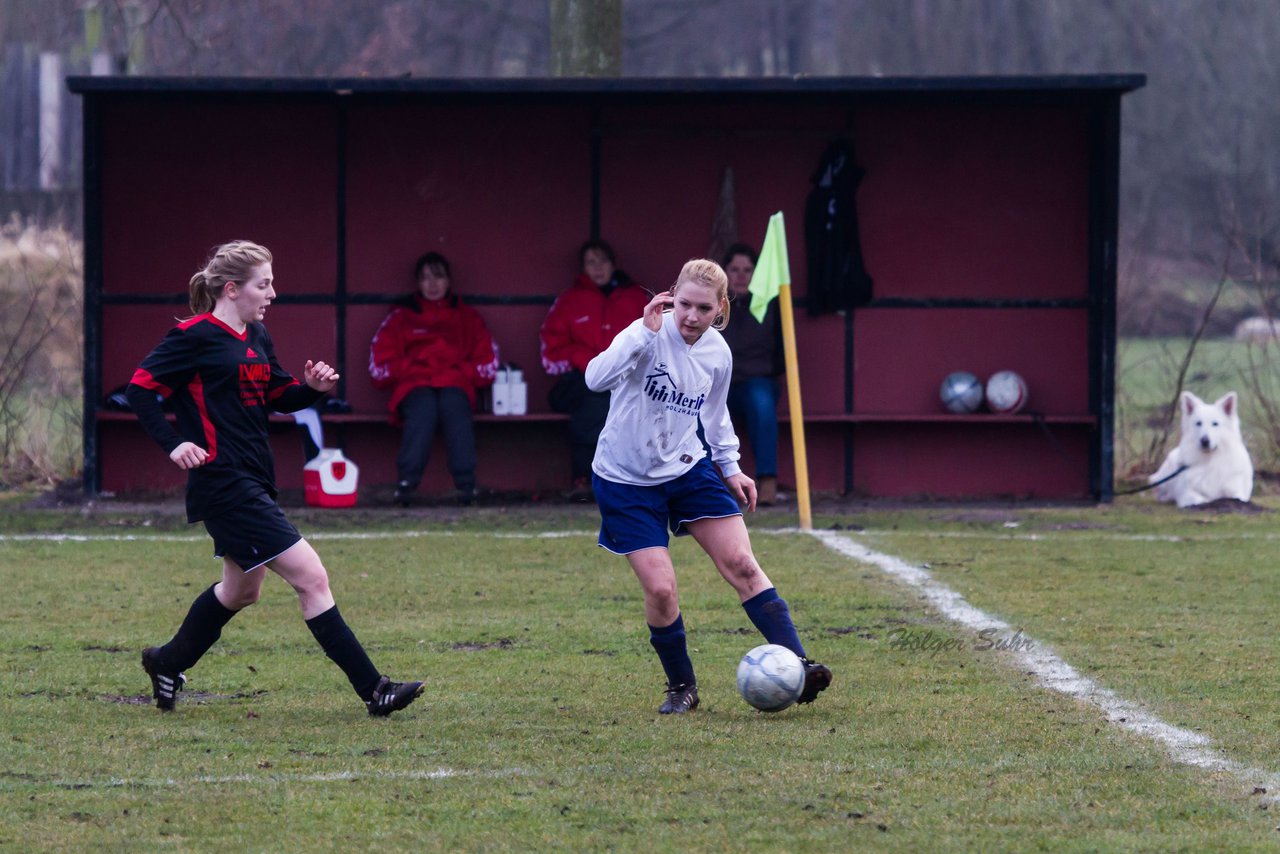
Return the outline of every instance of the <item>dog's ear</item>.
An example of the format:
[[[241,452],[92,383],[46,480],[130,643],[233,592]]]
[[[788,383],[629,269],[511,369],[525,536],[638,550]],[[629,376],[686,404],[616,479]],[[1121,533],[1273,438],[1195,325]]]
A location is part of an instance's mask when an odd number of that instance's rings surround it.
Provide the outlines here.
[[[1214,405],[1220,407],[1225,414],[1230,417],[1235,417],[1237,414],[1237,393],[1232,391],[1220,398]]]
[[[1180,396],[1180,402],[1182,411],[1185,416],[1191,416],[1194,412],[1197,405],[1202,405],[1203,403],[1196,395],[1189,391],[1183,391]]]

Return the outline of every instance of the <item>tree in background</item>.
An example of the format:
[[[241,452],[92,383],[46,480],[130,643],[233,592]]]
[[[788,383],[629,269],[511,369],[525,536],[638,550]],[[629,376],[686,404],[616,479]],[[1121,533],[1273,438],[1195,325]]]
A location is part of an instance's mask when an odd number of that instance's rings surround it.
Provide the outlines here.
[[[622,27],[621,0],[550,0],[550,68],[554,76],[617,77],[622,72]]]

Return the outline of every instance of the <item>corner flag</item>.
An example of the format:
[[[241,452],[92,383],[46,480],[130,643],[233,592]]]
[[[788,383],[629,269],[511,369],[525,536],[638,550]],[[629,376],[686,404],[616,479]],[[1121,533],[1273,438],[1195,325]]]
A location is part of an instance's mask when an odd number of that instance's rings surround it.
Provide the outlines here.
[[[752,297],[749,311],[762,324],[769,304],[777,296],[779,303],[779,319],[782,330],[791,432],[794,458],[800,529],[806,531],[812,530],[812,522],[801,396],[791,291],[791,279],[788,260],[783,213],[779,212],[770,217],[764,241],[749,289]]]
[[[755,270],[749,288],[751,295],[750,311],[757,321],[763,323],[769,302],[779,295],[781,286],[791,284],[783,212],[778,212],[770,217],[766,234]]]

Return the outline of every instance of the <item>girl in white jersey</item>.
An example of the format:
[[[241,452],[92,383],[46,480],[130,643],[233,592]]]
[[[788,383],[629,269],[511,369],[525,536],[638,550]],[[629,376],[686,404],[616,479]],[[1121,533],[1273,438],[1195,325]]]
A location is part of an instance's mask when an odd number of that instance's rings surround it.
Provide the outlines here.
[[[628,326],[587,367],[584,380],[593,391],[611,391],[610,407],[593,462],[593,486],[602,517],[599,545],[626,557],[641,584],[650,638],[664,669],[668,685],[660,714],[679,714],[694,710],[700,702],[677,597],[676,575],[668,549],[668,527],[677,536],[692,535],[737,593],[748,616],[768,642],[788,647],[804,661],[806,677],[799,703],[809,703],[832,682],[830,669],[807,659],[785,603],[754,558],[740,505],[755,510],[756,486],[739,468],[738,442],[725,404],[732,372],[732,354],[718,331],[730,316],[726,273],[713,261],[697,258],[686,263],[673,287],[650,300],[642,317]],[[710,456],[697,433],[701,422]]]

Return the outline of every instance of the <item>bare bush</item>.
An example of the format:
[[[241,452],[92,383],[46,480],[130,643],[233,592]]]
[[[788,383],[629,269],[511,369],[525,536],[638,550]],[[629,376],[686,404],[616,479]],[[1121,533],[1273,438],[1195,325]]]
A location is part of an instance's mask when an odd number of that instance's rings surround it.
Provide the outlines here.
[[[1280,267],[1269,236],[1275,232],[1269,218],[1256,213],[1251,217],[1244,215],[1232,196],[1224,204],[1224,229],[1229,236],[1237,258],[1239,276],[1253,299],[1253,315],[1269,329],[1274,329],[1277,321],[1275,309],[1280,281]],[[1276,370],[1280,357],[1280,342],[1266,335],[1246,338],[1247,363],[1243,373],[1245,387],[1255,399],[1258,410],[1262,415],[1260,446],[1254,456],[1261,455],[1262,459],[1254,459],[1256,467],[1274,472],[1280,464],[1280,380]]]
[[[1217,232],[1225,243],[1216,288],[1200,301],[1188,299],[1188,305],[1196,305],[1197,318],[1188,338],[1173,338],[1145,357],[1157,363],[1129,366],[1147,381],[1129,386],[1126,376],[1117,377],[1117,473],[1122,477],[1135,477],[1156,467],[1173,440],[1179,394],[1191,383],[1228,383],[1243,390],[1247,412],[1246,433],[1255,468],[1262,473],[1280,470],[1280,342],[1273,335],[1280,322],[1280,265],[1270,236],[1276,232],[1268,209],[1248,198],[1253,177],[1237,167],[1237,181],[1224,185],[1220,192],[1220,222]],[[1201,359],[1202,374],[1189,372],[1204,338],[1239,338],[1228,333],[1247,317],[1252,328],[1267,330],[1237,341],[1231,351],[1219,349],[1207,365]],[[1161,403],[1152,407],[1150,400],[1151,384],[1158,384]],[[1224,302],[1231,302],[1225,321],[1221,309]]]
[[[1139,403],[1121,376],[1116,385],[1117,440],[1116,469],[1121,478],[1132,478],[1155,469],[1166,453],[1171,440],[1176,441],[1174,430],[1178,409],[1177,402],[1188,381],[1190,369],[1199,345],[1211,323],[1217,305],[1231,281],[1224,272],[1206,305],[1200,309],[1200,316],[1184,348],[1161,347],[1157,358],[1158,364],[1135,366],[1139,372],[1161,377],[1156,381],[1165,394],[1164,401],[1153,411]]]
[[[11,487],[33,482],[52,483],[74,474],[80,466],[82,394],[82,323],[83,275],[81,246],[65,230],[25,227],[15,219],[0,229],[0,486]]]

